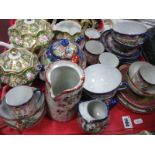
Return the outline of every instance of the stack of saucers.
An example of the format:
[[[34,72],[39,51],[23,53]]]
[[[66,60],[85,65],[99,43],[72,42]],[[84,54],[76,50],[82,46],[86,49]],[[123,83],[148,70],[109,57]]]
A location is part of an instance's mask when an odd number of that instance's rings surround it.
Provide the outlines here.
[[[137,94],[136,94],[130,87],[122,91],[120,91],[117,95],[117,96],[121,104],[130,110],[137,113],[142,113],[144,114],[149,113],[155,111],[155,95],[147,96],[145,96]],[[129,65],[124,65],[120,67],[120,70],[123,76],[123,81],[124,81],[128,82],[129,78],[128,80],[129,74],[128,76],[129,69]],[[141,64],[142,66],[142,63]]]
[[[122,22],[118,22],[114,23],[113,28],[110,30],[106,31],[102,34],[101,39],[102,43],[104,44],[107,51],[112,53],[116,55],[119,59],[122,64],[126,63],[129,64],[135,61],[139,60],[140,56],[141,56],[142,50],[141,46],[144,42],[146,38],[146,33],[147,29],[146,26],[141,23],[133,21],[120,21]]]

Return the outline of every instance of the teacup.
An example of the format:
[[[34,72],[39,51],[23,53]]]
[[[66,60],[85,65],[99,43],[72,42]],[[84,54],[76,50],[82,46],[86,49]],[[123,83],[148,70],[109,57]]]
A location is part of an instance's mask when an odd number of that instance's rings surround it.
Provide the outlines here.
[[[126,89],[126,83],[122,82],[122,75],[118,69],[110,66],[106,64],[96,64],[88,67],[84,70],[85,72],[84,93],[85,91],[89,97],[94,98],[99,98],[103,100],[106,100],[111,98],[115,95],[118,90]]]
[[[84,50],[86,57],[87,61],[87,65],[88,63],[89,65],[98,63],[98,58],[100,54],[104,52],[105,49],[103,44],[99,41],[94,40],[90,40],[88,41],[87,41],[85,45]]]
[[[129,77],[128,82],[130,87],[133,91],[139,95],[147,96],[151,96],[155,95],[155,66],[152,65],[148,63],[144,63],[137,71],[133,76],[129,75]]]
[[[135,47],[140,45],[143,44],[146,38],[146,35],[147,27],[143,24],[139,22],[133,21],[123,21],[121,22],[117,22],[113,24],[113,31],[112,35],[115,41],[119,42],[120,44],[125,45],[131,47]]]
[[[97,29],[91,28],[87,28],[85,31],[85,36],[86,40],[91,40],[91,39],[95,40],[99,40],[101,35],[99,31]]]
[[[78,107],[79,112],[79,116],[78,119],[81,126],[84,131],[91,134],[95,134],[101,132],[105,127],[108,121],[109,111],[108,106],[103,102],[97,99],[93,100],[80,103]]]
[[[102,53],[99,57],[99,62],[102,64],[106,64],[111,66],[112,67],[117,67],[119,64],[119,59],[117,58],[118,57],[113,54],[109,52],[106,52]]]
[[[3,109],[5,107],[6,110],[7,108],[9,112],[12,117],[12,119],[22,119],[29,116],[35,114],[37,110],[41,108],[41,105],[39,104],[38,103],[43,95],[43,93],[39,90],[38,89],[27,86],[16,86],[7,92],[4,99],[4,105],[0,107]],[[3,112],[1,114],[3,117]]]

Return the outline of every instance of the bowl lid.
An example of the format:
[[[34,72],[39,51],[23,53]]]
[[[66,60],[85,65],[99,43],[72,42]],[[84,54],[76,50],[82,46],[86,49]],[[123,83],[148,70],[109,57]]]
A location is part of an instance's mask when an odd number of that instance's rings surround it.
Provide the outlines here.
[[[18,73],[23,71],[28,68],[33,66],[33,57],[34,57],[32,53],[27,50],[23,48],[14,48],[7,50],[8,51],[2,53],[0,56],[0,65],[4,72],[13,73]]]
[[[48,57],[51,61],[55,62],[53,61],[62,60],[73,60],[74,63],[74,58],[79,59],[82,57],[80,49],[78,45],[74,42],[67,39],[61,39],[57,41],[50,45],[46,51],[47,59]]]
[[[147,65],[143,65],[140,69],[140,73],[143,79],[147,82],[154,85],[155,83],[155,66],[154,66],[150,64],[145,64]]]
[[[7,104],[11,106],[18,106],[22,105],[27,102],[31,99],[33,95],[33,91],[31,87],[25,86],[18,86],[11,89],[11,90],[7,92],[5,96],[6,100],[6,104]]]
[[[112,91],[117,88],[120,84],[122,80],[122,76],[119,70],[115,68],[105,64],[96,64],[88,67],[84,70],[85,74],[85,77],[84,88],[90,92],[97,93],[107,93]]]
[[[86,28],[85,34],[88,38],[92,38],[95,39],[99,38],[101,34],[100,33],[97,29],[92,28],[88,28],[87,30]]]
[[[87,51],[93,54],[97,55],[102,53],[102,51],[103,53],[105,49],[103,44],[99,41],[93,40],[89,40],[91,41],[86,42],[85,47]]]

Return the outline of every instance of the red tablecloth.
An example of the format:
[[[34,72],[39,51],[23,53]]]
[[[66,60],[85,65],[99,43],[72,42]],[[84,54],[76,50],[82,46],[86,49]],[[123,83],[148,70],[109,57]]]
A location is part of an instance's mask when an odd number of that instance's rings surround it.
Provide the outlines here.
[[[148,114],[138,114],[134,113],[129,110],[125,108],[119,103],[111,109],[110,114],[110,118],[107,126],[103,132],[100,134],[131,134],[140,132],[144,130],[153,131],[155,131],[155,112]],[[85,134],[78,124],[77,118],[76,116],[73,120],[66,122],[59,122],[52,120],[47,116],[45,116],[37,125],[30,129],[27,129],[21,132],[20,133],[13,129],[9,127],[7,127],[0,129],[0,134],[12,134],[10,135],[17,134],[31,134],[35,135],[35,134],[39,135],[58,134]],[[133,127],[132,129],[125,129],[122,120],[122,116],[130,116],[132,121]],[[133,120],[141,118],[143,121],[143,123],[138,125],[134,124]],[[4,87],[0,92],[1,98],[3,98],[4,94],[8,88],[6,87]],[[40,84],[42,85],[38,86],[42,88],[42,90],[44,89],[44,85]],[[1,118],[0,120],[0,124],[2,122]]]

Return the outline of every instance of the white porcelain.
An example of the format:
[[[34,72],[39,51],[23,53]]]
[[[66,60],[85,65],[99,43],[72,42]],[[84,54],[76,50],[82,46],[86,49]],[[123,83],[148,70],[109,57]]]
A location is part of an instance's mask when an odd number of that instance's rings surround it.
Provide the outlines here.
[[[88,36],[88,39],[99,39],[101,35],[99,31],[97,29],[91,28],[89,28],[85,30],[85,34],[87,38]]]
[[[124,21],[120,22],[117,22],[113,24],[113,30],[119,33],[129,35],[137,35],[146,33],[147,29],[145,25],[139,22],[133,21]]]
[[[128,73],[130,78],[132,78],[138,71],[142,65],[147,64],[149,63],[142,61],[137,61],[133,63],[132,63],[129,68]]]
[[[49,64],[49,65],[46,69],[46,99],[47,101],[50,114],[50,116],[54,119],[58,121],[67,121],[72,118],[73,109],[78,102],[79,102],[81,98],[81,94],[83,86],[84,80],[84,73],[82,69],[76,64],[69,61],[65,61],[61,60],[59,61],[52,63],[54,64]],[[63,115],[60,114],[63,112]],[[62,117],[59,116],[61,115]]]
[[[146,65],[143,65],[140,69],[140,73],[143,79],[147,82],[152,85],[155,85],[155,66],[154,66],[150,64]]]
[[[62,21],[58,23],[55,25],[53,25],[53,30],[56,31],[66,32],[70,34],[71,35],[73,35],[77,33],[81,33],[81,25],[74,21],[69,20],[66,20]]]
[[[87,41],[85,45],[86,50],[90,53],[96,55],[98,55],[102,53],[102,51],[103,53],[105,49],[103,44],[101,42],[94,40],[89,40],[91,41]]]
[[[122,80],[122,76],[119,70],[115,68],[105,64],[96,64],[88,67],[84,70],[85,74],[85,78],[84,87],[87,91],[95,93],[107,93],[112,91],[117,88],[120,84]]]
[[[6,103],[11,106],[19,106],[24,104],[29,101],[32,97],[33,95],[33,91],[31,87],[25,86],[19,86],[15,87],[9,91],[7,92],[5,98],[6,96]]]
[[[112,67],[117,67],[119,64],[119,60],[114,54],[107,52],[102,53],[99,57],[99,62],[102,64],[106,64]]]
[[[103,128],[104,128],[107,123],[109,112],[108,113],[108,108],[106,104],[107,103],[102,102],[101,100],[95,99],[96,100],[92,100],[80,103],[78,108],[79,112],[79,122],[82,128],[85,132],[92,133],[96,133],[101,132]]]

